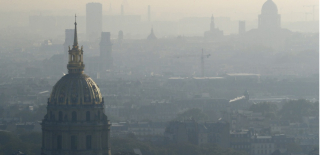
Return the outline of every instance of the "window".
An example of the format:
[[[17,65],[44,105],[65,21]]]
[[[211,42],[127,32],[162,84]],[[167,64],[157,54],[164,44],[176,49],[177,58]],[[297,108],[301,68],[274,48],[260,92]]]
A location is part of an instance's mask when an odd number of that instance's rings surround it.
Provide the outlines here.
[[[90,121],[90,111],[87,111],[86,114],[86,121]]]
[[[63,121],[63,115],[62,111],[59,111],[59,121]]]
[[[71,149],[75,150],[76,148],[77,150],[77,136],[71,136]]]
[[[51,110],[50,112],[50,119],[54,121],[55,120],[55,116]]]
[[[72,113],[72,121],[75,122],[77,121],[77,114],[74,110]]]
[[[98,120],[100,120],[100,111],[98,111]]]
[[[57,137],[57,149],[62,149],[62,137],[63,136],[59,135]]]
[[[91,138],[92,140],[91,135],[87,135],[86,138],[86,149],[91,149]]]
[[[81,62],[81,55],[79,55],[79,60],[77,61]]]

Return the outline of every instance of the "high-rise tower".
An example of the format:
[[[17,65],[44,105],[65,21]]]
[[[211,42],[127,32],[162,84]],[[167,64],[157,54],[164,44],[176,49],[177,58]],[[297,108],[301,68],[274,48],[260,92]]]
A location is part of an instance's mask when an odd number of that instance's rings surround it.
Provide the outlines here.
[[[89,3],[87,4],[86,5],[86,35],[88,40],[93,41],[98,39],[102,30],[102,4],[100,3]]]
[[[151,20],[151,14],[150,5],[148,5],[148,22],[152,21]]]
[[[244,34],[246,32],[245,21],[239,21],[239,32],[237,33],[241,34]]]
[[[83,59],[83,47],[79,48],[77,37],[77,24],[75,21],[74,39],[72,48],[69,48],[69,61],[67,66],[68,70],[68,74],[62,77],[54,86],[50,98],[48,98],[47,107],[47,112],[41,124],[42,126],[42,144],[41,155],[47,155],[111,155],[109,144],[110,123],[107,117],[104,113],[104,100],[101,95],[99,87],[90,77],[83,73],[85,67]]]
[[[124,5],[121,5],[121,16],[124,16]]]
[[[215,27],[214,18],[212,14],[210,26],[210,31],[214,31],[215,29]]]
[[[110,32],[102,32],[101,35],[101,40],[99,46],[100,44],[100,55],[102,66],[102,70],[104,71],[111,68],[113,65],[112,48],[112,44],[110,38]]]

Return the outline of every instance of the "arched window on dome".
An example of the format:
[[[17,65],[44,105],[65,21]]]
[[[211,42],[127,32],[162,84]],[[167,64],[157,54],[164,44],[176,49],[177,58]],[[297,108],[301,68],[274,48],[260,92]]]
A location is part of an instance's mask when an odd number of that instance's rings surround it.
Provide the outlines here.
[[[87,111],[86,114],[86,121],[90,121],[90,111]]]
[[[79,62],[81,62],[81,55],[79,55],[78,63]]]
[[[62,111],[59,111],[59,121],[63,121],[63,115]]]
[[[74,110],[72,113],[72,121],[75,122],[77,121],[77,114]]]

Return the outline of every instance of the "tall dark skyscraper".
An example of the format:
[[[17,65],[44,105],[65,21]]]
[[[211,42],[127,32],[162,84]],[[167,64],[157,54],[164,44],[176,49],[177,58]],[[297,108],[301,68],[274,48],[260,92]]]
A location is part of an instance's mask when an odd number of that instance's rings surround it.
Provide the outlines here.
[[[124,7],[125,6],[121,5],[121,16],[124,16]]]
[[[65,29],[65,41],[63,45],[63,56],[64,56],[63,60],[65,61],[63,61],[66,65],[68,62],[68,48],[71,44],[72,45],[74,37],[74,29]]]
[[[83,47],[79,48],[77,37],[77,24],[75,21],[74,40],[72,48],[68,50],[69,56],[69,61],[67,66],[68,74],[64,76],[57,82],[53,88],[50,98],[48,98],[47,107],[47,112],[41,124],[42,126],[42,144],[41,155],[111,155],[111,151],[109,145],[110,126],[112,126],[104,113],[104,100],[101,95],[98,85],[88,76],[84,74]]]
[[[148,22],[152,21],[151,20],[151,14],[150,5],[148,5]]]
[[[244,34],[246,32],[245,21],[239,21],[239,32],[237,33],[241,34]]]
[[[102,4],[100,3],[87,3],[86,6],[86,35],[88,40],[91,41],[97,40],[99,38],[102,31]]]
[[[102,70],[104,71],[111,68],[113,65],[112,48],[112,44],[110,38],[110,32],[102,32],[101,35],[101,40],[99,46],[100,44],[100,56],[102,64]]]
[[[121,29],[118,33],[118,43],[122,43],[123,39],[124,39],[123,32]]]
[[[68,46],[72,45],[74,38],[73,39],[74,35],[74,29],[65,29],[65,41],[63,45],[64,49],[63,53],[68,53],[65,51],[68,51]]]

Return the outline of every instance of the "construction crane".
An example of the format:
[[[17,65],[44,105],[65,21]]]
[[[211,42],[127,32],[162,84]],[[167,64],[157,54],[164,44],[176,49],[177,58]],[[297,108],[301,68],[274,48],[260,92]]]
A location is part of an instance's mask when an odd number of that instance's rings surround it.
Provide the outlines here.
[[[201,74],[203,78],[204,76],[204,58],[209,58],[211,55],[210,54],[206,55],[203,54],[203,50],[202,48],[201,61]]]
[[[302,7],[312,7],[313,9],[313,14],[312,12],[313,16],[313,22],[315,19],[315,14],[314,16],[315,7],[319,6],[317,5],[306,5]]]
[[[210,54],[204,55],[203,48],[202,51],[200,58],[201,60],[201,76],[204,77],[204,66],[205,60],[203,59],[208,58],[212,55]],[[177,59],[182,58],[195,57],[199,57],[199,55],[176,55],[168,58],[179,58]]]

